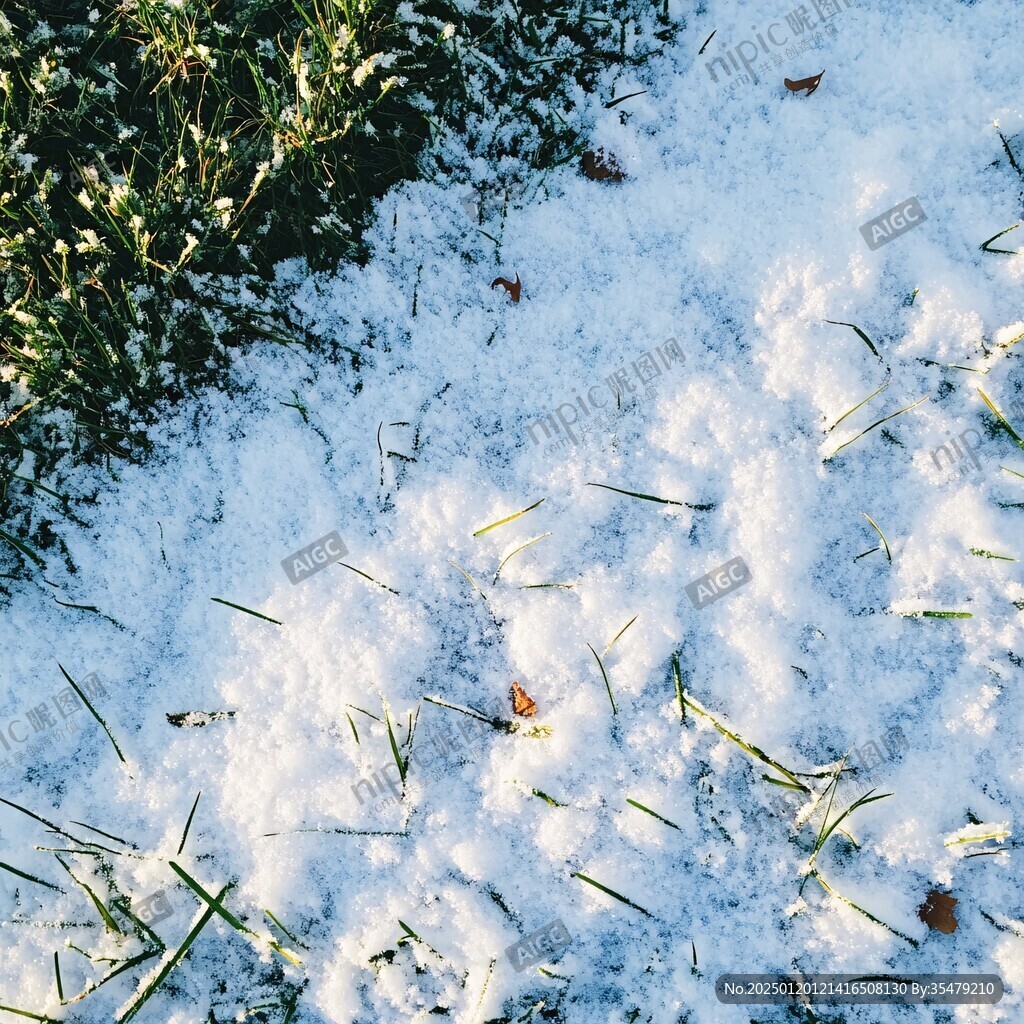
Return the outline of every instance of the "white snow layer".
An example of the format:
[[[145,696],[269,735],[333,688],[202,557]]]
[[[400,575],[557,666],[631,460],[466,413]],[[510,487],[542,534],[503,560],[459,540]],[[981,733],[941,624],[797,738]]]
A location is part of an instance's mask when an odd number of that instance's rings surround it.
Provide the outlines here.
[[[1024,454],[993,421],[979,387],[1008,415],[1022,396],[1019,335],[1024,259],[980,252],[979,244],[1020,218],[1020,184],[998,139],[1021,131],[1021,9],[1016,3],[858,3],[835,16],[836,36],[731,90],[712,82],[705,64],[788,14],[762,0],[693,18],[669,52],[587,98],[591,146],[615,153],[628,175],[622,183],[588,180],[574,164],[533,178],[508,203],[485,202],[478,232],[468,185],[447,179],[398,186],[378,205],[369,264],[324,277],[282,266],[298,318],[314,337],[360,352],[361,364],[267,344],[238,355],[233,389],[169,414],[158,433],[164,454],[145,467],[119,466],[117,483],[82,469],[68,487],[99,494],[83,528],[62,522],[75,572],[52,562],[48,582],[18,594],[5,627],[4,707],[3,797],[113,854],[62,854],[73,874],[106,900],[114,885],[134,903],[162,890],[173,913],[152,926],[173,952],[206,907],[168,864],[171,860],[211,893],[260,937],[248,939],[215,914],[138,1020],[225,1021],[300,984],[295,1022],[519,1019],[541,1001],[575,1024],[634,1020],[709,1024],[790,1019],[782,1008],[719,1004],[714,981],[724,972],[997,973],[1008,988],[1000,1004],[900,1010],[885,1006],[819,1008],[824,1020],[1022,1020],[1024,919],[1017,839],[1023,799],[1022,563],[972,553],[1024,557],[1024,479]],[[0,861],[63,889],[61,893],[0,870],[0,1004],[85,1022],[112,1020],[158,956],[62,1010],[54,987],[53,952],[59,949],[65,995],[77,994],[110,967],[84,957],[126,959],[142,947],[106,929],[90,898],[45,848],[84,849],[11,806],[0,805]],[[678,651],[685,690],[727,728],[793,772],[824,772],[851,752],[831,812],[853,800],[871,743],[881,752],[870,785],[889,796],[853,812],[814,860],[830,888],[890,926],[879,925],[805,876],[822,809],[801,829],[810,801],[762,780],[775,772],[677,701],[670,658]],[[85,710],[73,737],[24,755],[27,710],[66,689],[58,661],[76,681],[96,671],[107,693],[94,699],[128,764]],[[280,561],[336,529],[349,553],[337,563],[293,586]],[[573,941],[540,965],[515,972],[504,949],[558,918]],[[497,732],[424,697],[511,717],[510,682],[517,679],[540,708],[516,733]],[[871,252],[858,228],[915,195],[928,220]],[[752,580],[698,611],[683,587],[738,556]],[[934,887],[957,898],[955,933],[929,930],[916,911]],[[419,713],[404,796],[383,719],[385,701],[399,745]],[[539,442],[538,418],[559,409],[580,443]],[[617,413],[608,380],[622,369],[636,390]],[[662,371],[649,398],[635,375],[646,352]],[[166,714],[235,712],[179,729]],[[603,658],[617,714],[595,658],[630,619],[637,619]],[[810,97],[781,85],[825,71]],[[535,510],[478,537],[473,532],[543,499]],[[648,915],[573,877],[576,871],[628,898]],[[520,304],[490,280],[520,275]],[[825,459],[873,422],[925,400]],[[590,486],[592,482],[672,500],[661,504]],[[642,88],[647,93],[607,111],[603,101]],[[296,967],[268,947],[269,936],[297,954]],[[888,387],[832,430],[834,422],[886,382]],[[971,612],[972,618],[911,617],[919,611]],[[660,359],[673,337],[684,361]],[[182,853],[185,819],[203,791]],[[133,851],[76,821],[137,844]]]

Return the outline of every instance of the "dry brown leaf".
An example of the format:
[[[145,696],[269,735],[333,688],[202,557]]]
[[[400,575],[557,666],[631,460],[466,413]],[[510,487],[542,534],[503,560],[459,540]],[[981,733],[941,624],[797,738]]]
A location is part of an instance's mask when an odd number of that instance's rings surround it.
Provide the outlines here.
[[[940,931],[946,934],[951,934],[958,928],[958,922],[952,911],[959,901],[955,898],[937,890],[929,890],[925,903],[918,910],[920,919],[932,929]]]
[[[792,92],[797,92],[806,89],[808,90],[806,96],[810,96],[817,88],[824,73],[824,70],[817,75],[796,81],[785,78],[784,81],[785,86]]]
[[[582,158],[582,168],[585,175],[594,180],[603,180],[622,181],[625,176],[614,154],[606,153],[602,147],[595,151],[586,151]]]
[[[517,681],[513,681],[511,688],[511,694],[514,714],[520,715],[525,717],[532,716],[537,712],[537,705],[526,693]]]
[[[504,287],[508,293],[512,301],[517,303],[520,301],[521,287],[521,283],[517,272],[515,283],[504,278],[498,277],[491,284],[492,290],[495,286],[500,285]]]

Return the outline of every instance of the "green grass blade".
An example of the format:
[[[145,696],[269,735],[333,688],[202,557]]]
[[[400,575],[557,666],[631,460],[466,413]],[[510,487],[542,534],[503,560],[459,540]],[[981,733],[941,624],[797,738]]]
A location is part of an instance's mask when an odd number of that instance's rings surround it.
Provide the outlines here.
[[[891,564],[892,560],[891,553],[886,538],[874,520],[867,513],[861,512],[875,530],[882,542],[888,560]]]
[[[201,796],[201,790],[198,792],[186,822],[183,834],[177,851],[177,855],[181,854],[188,836],[189,830]]]
[[[980,387],[977,390],[989,408],[1017,444],[1024,450],[1024,441]]]
[[[597,662],[604,680],[614,716],[618,714],[608,676],[601,659],[591,645],[587,644]]]
[[[667,825],[677,830],[682,831],[681,827],[649,808],[627,797],[626,802],[636,808],[648,814]]]
[[[242,934],[258,942],[268,942],[254,931],[246,926],[221,904],[219,897],[214,897],[203,888],[200,884],[173,861],[168,861],[169,865],[195,893],[226,921]],[[267,944],[292,964],[299,965],[301,961],[277,943],[271,940]]]
[[[613,890],[594,880],[578,872],[573,872],[571,877],[576,877],[626,905],[640,912],[648,917],[652,918],[655,916],[642,907]]]
[[[893,934],[909,943],[916,948],[920,945],[918,941],[893,928],[869,912],[854,903],[831,888],[816,869],[811,873],[826,892],[830,895],[844,903],[860,913],[874,923],[884,928]]]
[[[606,647],[602,653],[602,656],[606,655],[614,645],[636,620],[639,616],[635,615],[618,633]]]
[[[667,505],[684,506],[693,510],[707,511],[715,508],[714,504],[692,504],[659,497],[638,492],[634,492],[603,484],[589,482],[585,485],[607,489],[614,492],[639,499]]]
[[[919,612],[900,612],[899,614],[904,617],[917,617],[963,619],[969,619],[973,618],[973,614],[968,612],[944,611],[921,611]]]
[[[64,862],[60,856],[56,856],[57,860],[72,878],[89,896],[100,915],[107,929],[118,934],[124,934],[115,921],[104,904],[87,884],[75,877],[69,866]]]
[[[0,1011],[6,1012],[49,1024],[60,1024],[60,1022],[54,1020],[54,1019],[27,1011],[4,1005],[0,1005]]]
[[[360,744],[359,736],[353,720],[350,714],[346,711],[346,717],[349,723],[357,745],[361,745]]]
[[[551,806],[558,807],[563,807],[567,806],[566,804],[558,801],[544,792],[536,788],[531,788],[531,794],[543,800]]]
[[[782,766],[759,748],[745,741],[737,734],[731,731],[724,726],[709,712],[692,697],[684,694],[683,699],[686,704],[703,717],[707,718],[721,734],[735,743],[748,754],[773,768],[788,779],[794,788],[810,793],[810,788],[799,781],[795,774]]]
[[[533,538],[515,549],[501,561],[495,574],[492,583],[496,583],[499,575],[505,564],[516,554],[535,543],[543,539],[552,535],[552,533],[548,532]]]
[[[890,385],[891,380],[886,380],[883,385],[873,392],[866,398],[841,416],[831,427],[827,428],[826,433],[830,432],[848,417],[868,403]]]
[[[929,395],[877,421],[846,442],[841,445],[830,455],[825,458],[826,463],[846,447],[852,444],[859,439],[875,428],[888,421],[898,416],[915,408],[924,402],[929,400]]]
[[[996,554],[987,550],[971,547],[968,552],[975,556],[989,558],[987,559],[1005,560],[1013,562],[1019,561],[1013,557]]]
[[[399,592],[375,579],[364,572],[355,567],[343,562],[337,562],[342,566],[349,569],[378,586],[397,596],[401,596]]]
[[[66,891],[54,884],[45,881],[32,875],[22,871],[4,862],[0,862],[0,868],[24,879],[54,890],[62,894]]]
[[[980,249],[986,252],[996,254],[1001,254],[1016,255],[1019,251],[1012,250],[994,249],[990,247],[990,243],[1005,235],[1020,226],[1021,221],[1014,224],[993,236],[981,244]]]
[[[214,597],[210,600],[241,611],[253,616],[280,626],[284,624],[277,620],[263,614],[226,600]]]
[[[102,717],[98,713],[84,693],[58,661],[58,666],[66,679],[84,703],[92,715],[105,731],[113,746],[120,760],[123,764],[127,763],[117,743]]]
[[[538,507],[547,498],[543,498],[528,507],[491,524],[476,531],[471,535],[474,537],[479,537],[494,529],[513,521]]]
[[[686,705],[678,654],[674,653],[672,656],[672,668],[676,695],[680,708],[681,722],[685,723],[685,709]]]
[[[396,763],[399,768],[401,779],[404,787],[406,781],[407,763],[402,757],[399,750],[388,713],[385,710],[385,717],[391,749]]]
[[[212,917],[214,912],[213,904],[208,904],[206,909],[178,948],[168,957],[153,979],[136,998],[123,1015],[117,1018],[117,1024],[126,1024],[135,1017],[144,1004],[149,1000],[170,973],[184,957],[200,933]],[[233,886],[229,884],[224,887],[214,899],[218,904]]]
[[[0,528],[0,539],[2,539],[39,566],[45,568],[46,564],[43,558],[31,548],[20,540]]]
[[[487,601],[487,597],[471,575],[459,565],[453,561],[449,560],[449,564],[458,569],[477,591],[485,602]]]
[[[851,323],[826,320],[824,322],[835,325],[847,326],[853,329],[857,334],[865,343],[873,354],[881,361],[883,361],[876,347],[866,333],[856,325]]]

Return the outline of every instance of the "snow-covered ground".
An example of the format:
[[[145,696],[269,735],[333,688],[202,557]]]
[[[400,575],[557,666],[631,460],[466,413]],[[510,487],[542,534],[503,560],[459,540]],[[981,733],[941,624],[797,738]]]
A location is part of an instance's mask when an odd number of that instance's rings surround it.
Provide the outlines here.
[[[369,264],[326,277],[282,267],[299,319],[314,337],[360,352],[361,364],[266,344],[237,357],[236,386],[167,417],[161,456],[143,468],[120,466],[115,486],[82,470],[88,528],[63,527],[75,566],[18,595],[4,625],[2,797],[67,832],[0,804],[0,861],[62,891],[0,869],[0,1004],[89,1024],[124,1015],[208,907],[169,862],[222,903],[254,936],[214,914],[137,1019],[193,1024],[276,1003],[265,1019],[303,1022],[526,1020],[531,1005],[558,1006],[569,1023],[790,1021],[783,1008],[721,1005],[714,984],[723,972],[996,973],[1007,989],[997,1006],[820,1008],[823,1021],[1020,1021],[1024,1015],[1024,911],[1017,841],[1024,804],[1024,572],[1024,549],[1024,478],[1024,452],[993,422],[979,388],[1024,432],[1019,344],[1024,258],[980,252],[979,244],[1019,219],[1021,185],[998,136],[1021,132],[1021,7],[1009,1],[857,3],[830,18],[838,32],[734,89],[713,81],[706,63],[769,30],[794,38],[788,0],[709,8],[662,57],[589,98],[593,145],[616,155],[627,179],[595,182],[569,164],[473,214],[470,187],[445,178],[397,187],[379,206]],[[858,793],[875,746],[874,786],[889,797],[855,809],[815,858],[822,880],[882,925],[805,877],[825,804],[763,781],[783,777],[677,699],[671,656],[678,653],[684,692],[724,727],[822,793],[847,753],[829,821]],[[159,891],[172,912],[151,926],[168,947],[66,1009],[57,1001],[54,950],[68,999],[147,946],[110,928],[74,874],[104,903],[120,892],[135,906]],[[515,971],[505,948],[558,919],[572,942],[539,966]],[[872,252],[858,228],[915,195],[928,219]],[[280,562],[335,530],[349,553],[294,585]],[[738,556],[752,579],[698,610],[683,588]],[[492,729],[436,701],[510,718],[513,679],[539,706],[515,733]],[[917,913],[933,888],[957,898],[955,933],[930,930]],[[85,709],[70,711],[61,664],[75,682],[98,672],[91,699],[126,759]],[[406,786],[398,778],[384,707],[402,756],[417,714]],[[29,749],[28,739],[56,736],[65,712],[82,727],[57,743]],[[167,714],[233,712],[202,725],[173,725]],[[782,86],[825,71],[811,96]],[[520,303],[490,281],[520,275]],[[831,455],[873,422],[924,400]],[[543,499],[532,511],[477,537],[474,533]],[[646,93],[605,110],[611,94]],[[589,484],[671,500],[660,504]],[[993,247],[1024,246],[1013,231]]]

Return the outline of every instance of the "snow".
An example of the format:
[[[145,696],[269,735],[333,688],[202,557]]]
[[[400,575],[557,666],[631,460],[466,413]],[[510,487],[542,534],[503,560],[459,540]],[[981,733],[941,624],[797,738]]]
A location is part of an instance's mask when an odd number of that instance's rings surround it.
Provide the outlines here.
[[[1008,987],[1001,1004],[937,1008],[843,1007],[845,1020],[1013,1021],[1021,1016],[1024,915],[1015,843],[1022,802],[1022,563],[970,555],[972,547],[1020,559],[1022,482],[1023,454],[991,421],[978,387],[1005,410],[1022,392],[1018,349],[994,347],[1018,333],[1024,260],[979,252],[979,244],[1019,218],[1019,184],[995,131],[1020,132],[1018,10],[1012,3],[861,3],[843,12],[838,38],[739,89],[715,87],[704,62],[787,13],[765,0],[694,19],[668,54],[589,98],[590,144],[616,154],[628,177],[621,183],[589,181],[571,164],[529,182],[507,206],[484,202],[483,237],[459,175],[403,185],[380,201],[368,265],[317,276],[282,266],[298,319],[315,337],[362,352],[362,366],[269,344],[238,354],[232,389],[170,414],[157,432],[163,453],[146,467],[120,466],[115,485],[84,469],[67,486],[99,495],[82,528],[62,523],[75,572],[53,561],[43,583],[18,595],[7,617],[3,727],[72,678],[99,672],[110,694],[97,705],[129,762],[122,767],[102,728],[88,723],[60,750],[4,763],[3,797],[82,837],[81,821],[136,843],[144,857],[111,856],[117,887],[134,902],[164,888],[176,913],[154,928],[173,951],[204,908],[168,865],[173,860],[213,894],[232,881],[225,908],[300,954],[297,968],[215,915],[139,1020],[192,1021],[279,999],[281,976],[301,985],[296,1021],[420,1021],[437,1004],[463,1023],[520,1016],[541,999],[581,1024],[631,1019],[709,1024],[783,1019],[781,1008],[722,1006],[713,985],[722,972],[997,972]],[[64,888],[61,895],[0,870],[0,1003],[60,1017],[51,958],[59,948],[66,994],[105,972],[64,944],[123,959],[139,949],[107,935],[88,897],[42,848],[65,842],[7,805],[0,809],[0,860]],[[726,727],[794,772],[824,771],[899,726],[909,744],[879,768],[881,799],[844,820],[860,850],[834,835],[815,863],[832,888],[921,945],[916,948],[802,878],[817,827],[794,828],[803,799],[762,781],[767,769],[689,708],[681,724],[670,664],[678,650],[686,689]],[[418,709],[417,737],[455,735],[465,716],[423,698],[512,715],[506,694],[515,678],[540,707],[514,734],[487,728],[439,777],[411,778],[404,799],[379,806],[356,799],[355,784],[394,763],[384,722],[385,704],[400,743]],[[686,361],[658,378],[658,395],[554,456],[531,442],[527,425],[588,391],[674,337]],[[504,949],[558,918],[573,940],[541,973],[513,970]],[[351,565],[397,594],[338,564],[292,585],[281,559],[338,530]],[[871,253],[858,227],[915,194],[929,219]],[[684,585],[738,556],[752,581],[698,612]],[[156,957],[77,1003],[66,1019],[110,1020]],[[947,481],[931,453],[971,428],[984,438],[982,470]],[[916,913],[933,886],[958,897],[956,933],[929,932]],[[1008,830],[998,855],[967,857],[945,839],[993,830]],[[226,710],[235,717],[177,729],[165,715]],[[106,893],[93,857],[67,855],[74,874]],[[780,82],[825,68],[813,96],[789,94]],[[603,657],[618,712],[614,713],[595,657],[634,615],[638,619]],[[926,396],[928,400],[825,459],[870,424]],[[646,909],[650,918],[572,876],[579,871]],[[587,485],[593,482],[689,504],[663,505]],[[535,510],[477,538],[473,532],[543,499]],[[489,281],[521,275],[520,304]],[[889,379],[889,387],[830,432],[826,428]],[[890,566],[875,533],[861,513],[871,515],[894,547]],[[302,942],[300,949],[269,926],[266,907]],[[925,610],[972,612],[969,620],[906,616]],[[605,111],[611,89],[647,94]],[[203,792],[182,854],[176,851],[197,791]],[[857,323],[880,351],[877,359],[852,329],[822,321]],[[500,560],[528,540],[551,533],[513,557],[493,582]],[[625,802],[629,797],[676,824],[675,830]],[[261,620],[211,599],[230,601],[282,623]],[[451,138],[450,163],[473,164]],[[402,945],[402,920],[423,940]]]

